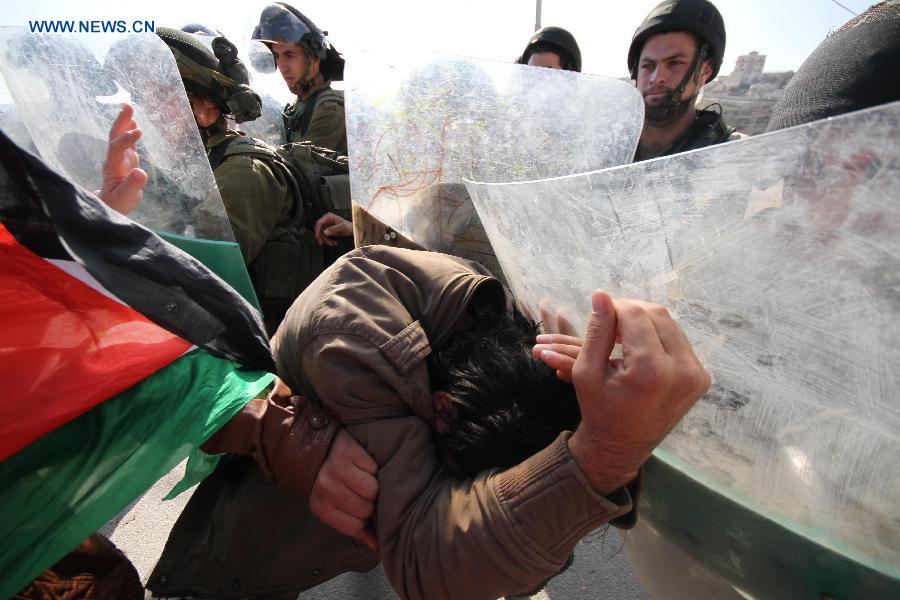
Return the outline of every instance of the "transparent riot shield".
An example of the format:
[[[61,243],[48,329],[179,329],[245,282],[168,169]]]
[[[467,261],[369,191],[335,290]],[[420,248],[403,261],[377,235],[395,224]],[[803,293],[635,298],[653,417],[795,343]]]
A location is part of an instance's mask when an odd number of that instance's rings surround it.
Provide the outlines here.
[[[713,387],[657,450],[656,479],[648,476],[642,519],[737,587],[754,597],[834,596],[893,597],[900,588],[900,307],[900,102],[886,106],[684,154],[581,175],[522,183],[468,183],[468,188],[519,305],[536,315],[538,306],[566,309],[582,329],[592,289],[604,288],[616,296],[637,297],[665,305],[678,320],[713,377]],[[653,486],[666,480],[666,490]]]
[[[348,82],[346,96],[352,197],[361,210],[424,247],[480,260],[492,267],[492,254],[471,202],[461,185],[466,177],[489,181],[521,181],[572,174],[631,161],[635,150],[643,118],[643,104],[634,87],[623,81],[562,71],[448,56],[409,57],[408,62],[396,62],[396,56],[358,55],[347,63]]]
[[[285,143],[283,113],[285,106],[295,98],[290,92],[277,70],[271,53],[267,47],[259,41],[244,40],[244,45],[240,53],[250,76],[250,86],[259,95],[262,102],[262,113],[259,118],[238,125],[237,128],[252,137],[260,139],[272,145],[280,145]]]
[[[150,176],[143,200],[131,217],[146,225],[166,232],[223,240],[234,240],[173,56],[165,44],[153,33],[111,38],[107,53],[103,56],[85,44],[85,36],[29,33],[12,28],[4,30],[0,43],[0,67],[33,140],[45,161],[88,189],[99,189],[109,127],[123,101],[131,102],[135,108],[135,118],[144,133],[138,147],[142,166]]]
[[[19,114],[15,104],[11,102],[11,94],[7,88],[4,80],[0,76],[0,98],[6,99],[9,98],[10,102],[0,104],[0,129],[18,145],[32,153],[37,154],[38,152],[24,122]]]
[[[22,28],[1,28],[0,33],[0,70],[14,99],[18,113],[43,160],[82,186],[93,191],[100,188],[109,129],[122,102],[129,102],[135,107],[135,119],[143,132],[137,147],[142,167],[150,176],[141,203],[129,216],[200,259],[252,302],[256,301],[212,173],[174,57],[168,47],[155,34],[117,35],[30,34]]]
[[[241,33],[232,40],[238,45],[240,54],[250,76],[250,85],[262,100],[262,115],[254,121],[240,124],[238,128],[249,135],[265,141],[273,145],[279,145],[286,142],[283,116],[285,107],[295,101],[296,97],[290,90],[276,67],[271,51],[264,43],[252,39],[252,34],[258,23],[264,8],[270,4],[271,0],[254,0],[243,4],[239,8],[243,23]]]

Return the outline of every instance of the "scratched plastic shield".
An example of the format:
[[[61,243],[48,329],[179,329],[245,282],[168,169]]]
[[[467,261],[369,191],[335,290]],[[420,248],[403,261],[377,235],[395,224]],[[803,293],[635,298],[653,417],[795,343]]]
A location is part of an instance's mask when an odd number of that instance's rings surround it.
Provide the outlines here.
[[[657,451],[657,455],[694,479],[801,535],[897,579],[900,566],[900,240],[900,102],[690,153],[575,176],[524,183],[469,183],[469,190],[516,298],[525,309],[535,312],[540,303],[567,311],[581,329],[589,312],[589,294],[596,288],[665,305],[676,318],[714,378],[712,388]]]
[[[272,55],[268,48],[261,42],[245,39],[242,44],[240,51],[241,58],[247,68],[251,87],[260,97],[262,105],[260,118],[240,124],[236,127],[250,136],[263,140],[272,145],[279,145],[286,142],[284,135],[283,112],[284,107],[295,99],[288,89],[280,74],[276,69]]]
[[[348,61],[346,97],[352,197],[364,210],[426,248],[464,256],[492,266],[492,251],[463,184],[465,177],[488,181],[520,181],[571,174],[628,162],[633,158],[643,118],[643,104],[633,86],[623,81],[563,71],[449,56],[430,55],[398,63],[397,55],[365,54]]]
[[[21,28],[1,28],[0,33],[0,67],[26,128],[43,160],[89,190],[99,189],[109,130],[121,103],[128,100],[135,108],[135,118],[143,132],[138,148],[142,166],[150,175],[142,203],[128,216],[158,231],[213,240],[234,240],[174,58],[166,45],[154,33],[125,36],[99,35],[29,34]]]
[[[21,147],[33,153],[37,153],[37,150],[28,132],[27,128],[18,111],[15,104],[10,104],[0,105],[0,129],[11,139]],[[4,79],[0,78],[0,96],[5,95],[10,96],[10,92],[6,87]]]

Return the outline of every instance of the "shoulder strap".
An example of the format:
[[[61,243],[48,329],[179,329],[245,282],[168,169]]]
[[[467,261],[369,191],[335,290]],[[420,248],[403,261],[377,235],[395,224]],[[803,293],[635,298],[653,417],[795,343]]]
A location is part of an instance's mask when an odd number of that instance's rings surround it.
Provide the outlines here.
[[[221,164],[224,159],[225,154],[232,142],[238,139],[237,137],[228,137],[221,143],[207,153],[211,168],[213,171]]]
[[[343,105],[344,103],[344,98],[342,93],[329,87],[318,90],[312,94],[308,100],[300,119],[299,127],[300,135],[303,136],[307,132],[314,112],[317,105],[324,100],[333,100]]]
[[[674,144],[666,154],[673,154],[706,147],[724,142],[736,130],[725,125],[720,112],[707,108],[697,112],[697,116],[688,131],[678,140]]]
[[[291,218],[288,223],[296,223],[301,222],[306,211],[304,205],[304,196],[301,192],[301,187],[290,161],[286,161],[277,150],[262,140],[245,136],[235,136],[227,139],[210,151],[208,155],[212,169],[215,170],[227,157],[239,155],[250,155],[265,161],[270,165],[284,174],[292,190],[295,200]]]
[[[277,154],[274,148],[261,140],[244,136],[233,136],[228,138],[209,152],[208,155],[211,167],[214,171],[223,162],[226,157],[237,155],[252,155],[272,161],[277,158]]]
[[[724,122],[724,120],[720,119],[716,127],[716,143],[721,143],[729,140],[729,139],[735,132],[737,128],[728,126]]]

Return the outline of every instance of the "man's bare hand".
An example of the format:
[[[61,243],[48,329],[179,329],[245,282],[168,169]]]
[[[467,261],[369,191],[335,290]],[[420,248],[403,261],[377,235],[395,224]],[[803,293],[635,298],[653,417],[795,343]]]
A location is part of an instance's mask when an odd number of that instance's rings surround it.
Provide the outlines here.
[[[612,300],[605,292],[597,291],[592,296],[592,310],[581,349],[572,365],[571,373],[582,414],[582,421],[569,441],[570,451],[594,488],[606,495],[631,480],[656,447],[710,386],[710,376],[699,361],[686,337],[664,307],[636,300]],[[622,359],[609,358],[618,337],[622,346]]]
[[[103,187],[97,194],[108,206],[125,215],[129,214],[141,200],[143,188],[146,184],[148,179],[146,172],[139,168],[139,158],[134,146],[142,133],[133,118],[133,108],[128,104],[123,104],[119,114],[111,127],[106,159],[103,168]]]
[[[378,490],[376,475],[377,465],[372,457],[345,431],[341,430],[336,435],[325,461],[320,469],[311,494],[309,503],[312,513],[322,522],[343,534],[360,540],[373,550],[378,551],[377,538],[369,520],[373,512]]]
[[[582,339],[571,335],[555,334],[541,334],[536,337],[536,343],[532,351],[534,357],[540,360],[557,371],[557,375],[561,380],[572,383],[572,370],[581,350],[583,343]]]
[[[539,312],[543,330],[545,334],[560,334],[570,336],[577,336],[578,332],[572,322],[569,309],[565,307],[561,307],[553,311],[549,301],[545,299],[539,303]]]
[[[339,243],[333,237],[344,237],[353,235],[353,223],[335,214],[329,212],[318,219],[314,226],[315,239],[319,245],[334,246]]]

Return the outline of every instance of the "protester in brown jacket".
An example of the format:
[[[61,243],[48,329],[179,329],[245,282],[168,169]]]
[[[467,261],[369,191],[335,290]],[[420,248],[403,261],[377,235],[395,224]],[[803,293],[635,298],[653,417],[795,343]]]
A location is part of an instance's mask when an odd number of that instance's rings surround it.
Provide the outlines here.
[[[475,307],[507,311],[507,299],[501,285],[480,265],[445,255],[383,247],[365,247],[346,255],[320,276],[297,300],[272,343],[280,376],[296,393],[316,399],[335,412],[349,432],[368,449],[378,464],[379,495],[374,516],[380,555],[317,523],[306,507],[267,482],[253,466],[229,476],[215,475],[200,487],[176,525],[147,586],[158,596],[289,597],[344,571],[371,567],[380,559],[393,586],[402,598],[492,598],[531,589],[560,570],[582,536],[606,522],[627,526],[634,520],[634,479],[650,452],[708,387],[709,379],[679,328],[662,308],[635,301],[615,301],[599,291],[593,297],[594,312],[579,356],[577,339],[551,336],[536,352],[573,382],[583,418],[574,433],[564,430],[545,448],[506,471],[490,470],[468,480],[451,475],[435,448],[434,433],[437,417],[429,376],[428,356],[459,332],[475,326]],[[618,334],[625,349],[625,361],[608,359]]]

